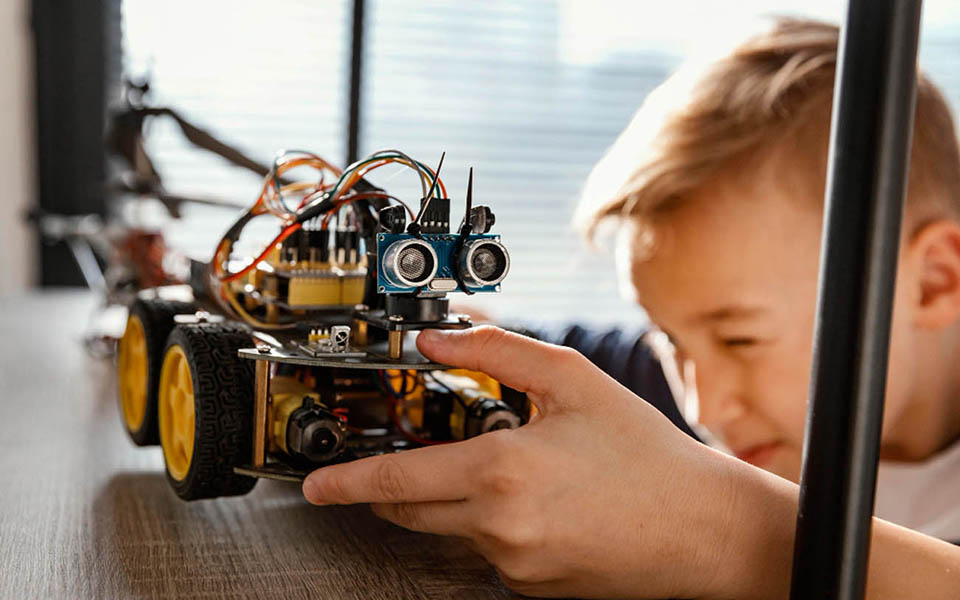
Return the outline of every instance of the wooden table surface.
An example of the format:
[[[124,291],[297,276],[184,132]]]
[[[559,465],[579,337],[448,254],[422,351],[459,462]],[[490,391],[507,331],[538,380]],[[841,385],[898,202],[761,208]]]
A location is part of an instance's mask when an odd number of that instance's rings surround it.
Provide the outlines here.
[[[297,485],[262,480],[249,496],[184,503],[167,487],[159,448],[135,448],[122,430],[114,388],[113,359],[94,359],[85,353],[80,340],[94,301],[88,292],[56,292],[0,298],[0,598],[222,597],[391,599],[396,598],[514,598],[487,563],[455,540],[410,532],[375,518],[366,506],[317,508],[305,502]]]

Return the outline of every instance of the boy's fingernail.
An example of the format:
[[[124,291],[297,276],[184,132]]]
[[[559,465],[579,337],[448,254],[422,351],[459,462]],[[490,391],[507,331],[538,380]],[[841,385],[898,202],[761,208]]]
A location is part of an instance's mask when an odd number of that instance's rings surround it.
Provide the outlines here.
[[[302,485],[302,492],[305,498],[311,503],[317,505],[322,505],[327,504],[321,499],[320,488],[316,476],[310,474],[304,481]]]

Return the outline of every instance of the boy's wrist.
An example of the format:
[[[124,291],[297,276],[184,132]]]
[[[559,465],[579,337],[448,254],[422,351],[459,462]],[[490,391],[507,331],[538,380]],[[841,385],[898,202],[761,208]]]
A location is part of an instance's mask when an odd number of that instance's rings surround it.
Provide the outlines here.
[[[723,475],[714,479],[718,485],[716,502],[711,502],[713,527],[709,539],[714,554],[715,568],[705,596],[715,598],[788,598],[791,571],[797,507],[798,489],[796,485],[777,476],[727,456],[719,456]]]

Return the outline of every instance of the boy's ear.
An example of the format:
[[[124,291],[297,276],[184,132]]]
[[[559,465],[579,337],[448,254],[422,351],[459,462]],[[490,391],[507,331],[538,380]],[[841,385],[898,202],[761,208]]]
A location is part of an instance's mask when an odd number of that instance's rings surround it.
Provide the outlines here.
[[[960,224],[946,219],[929,223],[912,236],[906,247],[906,267],[909,271],[907,283],[912,289],[907,292],[912,304],[913,320],[918,327],[925,329],[942,329],[960,320]]]

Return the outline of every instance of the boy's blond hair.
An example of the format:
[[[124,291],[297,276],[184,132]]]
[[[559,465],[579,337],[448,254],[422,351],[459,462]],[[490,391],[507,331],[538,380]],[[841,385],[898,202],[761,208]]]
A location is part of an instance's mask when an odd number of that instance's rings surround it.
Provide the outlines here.
[[[590,174],[574,222],[592,237],[598,224],[609,217],[632,217],[640,222],[681,200],[722,169],[758,163],[775,148],[786,148],[790,154],[790,168],[800,168],[819,202],[823,197],[830,118],[839,31],[835,26],[810,20],[778,19],[767,32],[753,37],[719,60],[697,67],[685,67],[649,95],[625,131]],[[950,109],[936,86],[923,75],[919,75],[912,152],[908,183],[908,222],[960,215],[960,154]]]

